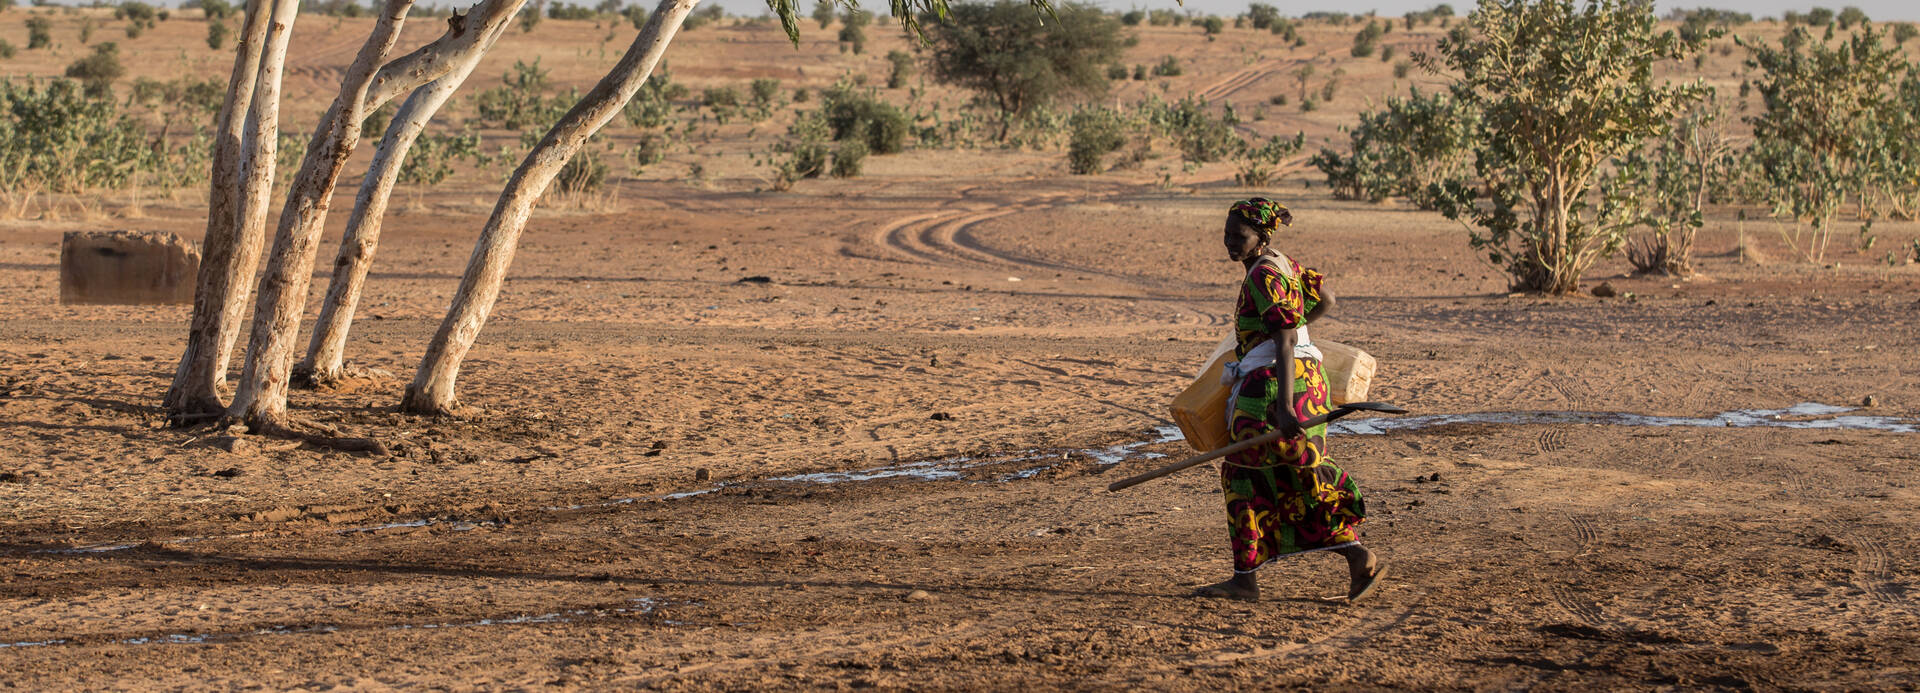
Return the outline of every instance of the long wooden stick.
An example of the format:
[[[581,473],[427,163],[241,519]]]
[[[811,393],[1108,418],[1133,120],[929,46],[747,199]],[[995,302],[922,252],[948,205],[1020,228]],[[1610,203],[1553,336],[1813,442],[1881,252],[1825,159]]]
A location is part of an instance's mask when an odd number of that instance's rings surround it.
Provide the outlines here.
[[[1286,437],[1282,431],[1275,431],[1242,441],[1147,472],[1114,482],[1107,487],[1110,492],[1114,492],[1208,462],[1221,457],[1280,440]],[[1343,406],[1301,422],[1299,428],[1303,430],[1327,423],[1346,415],[1360,411],[1391,411],[1395,409],[1383,409],[1372,403],[1357,403],[1370,406]]]

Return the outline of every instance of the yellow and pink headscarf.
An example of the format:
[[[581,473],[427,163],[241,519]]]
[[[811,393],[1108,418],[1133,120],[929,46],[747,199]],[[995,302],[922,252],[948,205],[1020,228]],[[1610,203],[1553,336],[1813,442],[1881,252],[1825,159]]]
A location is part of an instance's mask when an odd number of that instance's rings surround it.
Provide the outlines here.
[[[1229,215],[1242,221],[1260,232],[1263,237],[1269,238],[1281,226],[1291,226],[1291,213],[1284,205],[1266,198],[1256,197],[1234,203],[1229,210]]]

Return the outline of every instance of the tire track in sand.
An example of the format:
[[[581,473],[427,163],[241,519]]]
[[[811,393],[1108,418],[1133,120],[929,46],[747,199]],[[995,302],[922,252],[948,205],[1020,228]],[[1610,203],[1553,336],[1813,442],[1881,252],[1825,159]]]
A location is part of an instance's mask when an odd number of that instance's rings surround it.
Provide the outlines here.
[[[1885,546],[1865,534],[1851,533],[1844,536],[1844,540],[1855,548],[1857,556],[1855,571],[1855,584],[1863,590],[1873,602],[1891,606],[1905,605],[1908,601],[1903,590],[1892,587],[1892,576],[1889,568],[1890,558]]]

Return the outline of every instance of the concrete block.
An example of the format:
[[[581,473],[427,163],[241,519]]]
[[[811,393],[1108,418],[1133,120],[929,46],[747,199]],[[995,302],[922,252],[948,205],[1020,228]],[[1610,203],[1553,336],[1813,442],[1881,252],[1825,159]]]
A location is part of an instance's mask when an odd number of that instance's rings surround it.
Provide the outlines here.
[[[63,304],[167,304],[192,303],[201,256],[199,249],[169,232],[133,231],[71,232],[65,234],[62,245],[60,268],[60,299]]]

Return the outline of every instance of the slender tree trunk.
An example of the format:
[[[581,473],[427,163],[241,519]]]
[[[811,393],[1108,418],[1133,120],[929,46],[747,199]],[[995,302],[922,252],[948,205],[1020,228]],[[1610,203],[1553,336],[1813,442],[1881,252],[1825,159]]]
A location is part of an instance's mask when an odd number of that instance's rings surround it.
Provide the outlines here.
[[[508,24],[504,21],[491,28],[490,36],[448,73],[433,82],[416,89],[394,116],[362,183],[333,268],[332,278],[304,359],[292,372],[296,383],[323,384],[339,380],[344,370],[344,351],[349,331],[377,247],[389,198],[410,149],[437,111],[459,88]]]
[[[252,276],[251,264],[238,255],[238,234],[242,226],[240,214],[242,140],[260,70],[273,8],[270,0],[250,0],[236,55],[227,98],[219,115],[210,176],[208,217],[188,339],[173,381],[163,399],[165,409],[173,416],[220,413],[225,410],[220,391],[224,385],[227,367],[228,326],[237,325]]]
[[[451,307],[433,339],[401,403],[402,410],[431,414],[450,414],[456,409],[455,386],[460,364],[490,313],[532,208],[560,170],[589,138],[619,113],[652,72],[686,16],[699,0],[662,0],[620,62],[548,132],[523,161],[503,191],[477,243]]]
[[[314,256],[338,175],[357,143],[361,123],[366,113],[368,88],[395,42],[413,0],[388,0],[375,26],[343,80],[341,91],[319,123],[298,174],[292,182],[281,215],[269,268],[261,283],[245,365],[229,413],[258,429],[285,425],[288,380],[299,325],[305,306]]]

